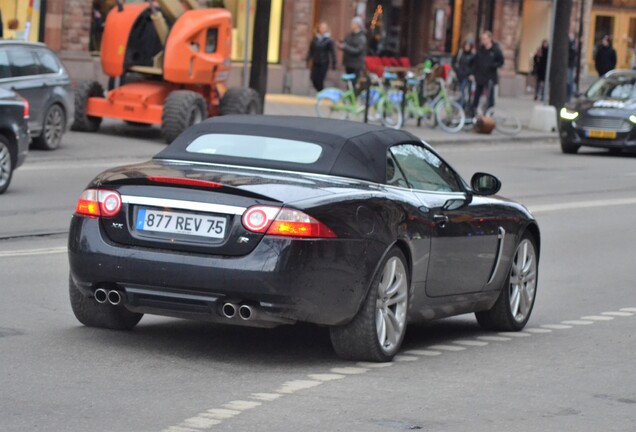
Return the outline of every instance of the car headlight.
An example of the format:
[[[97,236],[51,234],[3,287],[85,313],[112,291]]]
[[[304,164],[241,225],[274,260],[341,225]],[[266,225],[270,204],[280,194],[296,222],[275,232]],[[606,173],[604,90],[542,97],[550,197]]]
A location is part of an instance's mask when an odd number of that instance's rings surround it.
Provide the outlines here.
[[[632,123],[636,124],[636,115],[630,115],[629,117],[629,121]]]
[[[572,111],[564,107],[560,110],[560,117],[565,120],[569,120],[570,121],[576,119],[579,115],[580,114],[576,111]]]

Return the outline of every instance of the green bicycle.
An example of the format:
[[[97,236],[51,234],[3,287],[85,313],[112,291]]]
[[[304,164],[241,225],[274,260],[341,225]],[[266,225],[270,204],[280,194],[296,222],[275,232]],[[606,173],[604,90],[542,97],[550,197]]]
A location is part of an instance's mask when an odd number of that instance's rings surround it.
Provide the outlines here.
[[[364,114],[367,95],[369,95],[368,120],[375,121],[380,121],[387,126],[400,123],[401,113],[398,106],[393,106],[384,88],[379,84],[379,80],[376,75],[371,74],[369,77],[373,84],[367,93],[366,89],[357,96],[353,84],[355,78],[355,74],[345,74],[340,78],[347,83],[347,90],[344,91],[338,88],[327,88],[318,93],[316,97],[316,113],[318,117],[325,118],[350,119],[352,117],[360,117]]]
[[[406,93],[405,110],[406,117],[419,119],[419,121],[424,120],[425,124],[433,127],[438,124],[444,132],[454,133],[459,132],[464,126],[466,119],[465,113],[462,107],[456,101],[452,100],[448,94],[444,80],[440,78],[435,79],[436,88],[439,89],[433,98],[432,93],[426,92],[425,79],[426,81],[426,75],[418,77],[407,77],[406,84],[409,87]]]

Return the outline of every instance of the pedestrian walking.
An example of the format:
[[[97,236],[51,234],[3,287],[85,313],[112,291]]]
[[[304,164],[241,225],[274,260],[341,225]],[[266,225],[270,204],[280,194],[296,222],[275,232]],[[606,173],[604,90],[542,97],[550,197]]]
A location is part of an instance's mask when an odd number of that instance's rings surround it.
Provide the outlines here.
[[[311,81],[316,91],[321,91],[324,87],[324,81],[330,65],[334,70],[336,66],[335,45],[330,35],[328,26],[326,22],[321,22],[318,27],[317,32],[311,43],[307,58],[307,62],[311,72]]]
[[[474,44],[472,40],[466,40],[461,48],[453,58],[452,66],[458,81],[460,94],[458,102],[462,107],[465,107],[465,103],[469,103],[472,83],[470,77],[472,73],[475,55],[474,48]]]
[[[480,99],[484,90],[488,90],[488,96],[487,109],[495,105],[495,93],[498,82],[498,70],[504,63],[503,52],[497,43],[493,41],[491,31],[484,31],[480,36],[480,45],[476,52],[473,64],[473,75],[476,85],[475,94],[473,102],[473,109],[476,113],[479,106]]]
[[[355,74],[356,77],[353,83],[355,85],[361,73],[365,67],[365,58],[367,47],[367,42],[366,35],[364,31],[362,18],[355,16],[351,22],[351,32],[346,37],[344,41],[339,43],[338,46],[343,52],[343,62],[347,74]]]
[[[536,80],[534,100],[540,99],[542,102],[544,99],[544,93],[548,59],[549,51],[549,46],[548,41],[544,39],[540,47],[538,48],[533,60],[534,70]]]
[[[602,76],[616,67],[617,59],[616,52],[611,43],[610,35],[605,35],[597,46],[595,52],[594,61],[595,59],[595,67],[599,75]]]

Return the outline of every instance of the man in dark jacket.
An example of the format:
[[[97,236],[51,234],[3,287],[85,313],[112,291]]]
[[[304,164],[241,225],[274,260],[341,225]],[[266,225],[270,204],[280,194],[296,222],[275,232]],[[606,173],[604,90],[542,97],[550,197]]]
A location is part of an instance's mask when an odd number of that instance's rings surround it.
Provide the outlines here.
[[[595,67],[600,77],[601,76],[608,72],[612,70],[616,67],[617,59],[616,53],[615,49],[611,45],[610,37],[606,34],[596,48],[595,57]]]
[[[346,37],[343,43],[339,43],[339,48],[343,50],[343,62],[347,74],[356,74],[356,80],[354,80],[354,85],[361,73],[365,67],[365,58],[367,46],[367,41],[365,33],[363,30],[363,22],[361,18],[356,16],[351,20],[351,32]]]
[[[335,69],[336,65],[336,60],[334,43],[330,36],[328,26],[325,22],[321,22],[318,27],[318,31],[311,43],[306,62],[311,63],[311,79],[313,86],[319,93],[324,87],[324,81],[330,65]]]
[[[473,74],[476,85],[476,90],[472,108],[476,111],[479,105],[481,96],[485,89],[488,89],[488,108],[493,107],[495,103],[495,87],[498,83],[498,69],[503,65],[504,61],[503,54],[498,44],[493,41],[491,32],[485,31],[480,36],[480,45],[476,53],[473,63]]]

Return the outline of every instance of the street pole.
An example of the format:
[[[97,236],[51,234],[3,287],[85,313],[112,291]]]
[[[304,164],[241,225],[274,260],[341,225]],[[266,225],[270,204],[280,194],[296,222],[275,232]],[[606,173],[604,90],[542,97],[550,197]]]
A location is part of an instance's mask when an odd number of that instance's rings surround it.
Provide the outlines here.
[[[247,88],[249,85],[249,68],[248,64],[249,48],[249,30],[250,18],[251,4],[251,0],[246,0],[245,21],[245,29],[244,48],[244,52],[243,59],[244,57],[243,74],[243,87]]]
[[[569,47],[569,30],[572,5],[572,0],[555,0],[554,23],[552,40],[550,48],[549,79],[550,84],[549,91],[549,104],[555,107],[558,112],[565,104],[567,100],[568,59]]]
[[[583,35],[585,0],[580,0],[580,4],[579,27],[577,45],[577,52],[576,56],[577,60],[576,68],[575,85],[576,93],[580,92],[581,61]]]
[[[551,11],[550,34],[550,39],[548,59],[546,67],[546,72],[543,91],[542,99],[545,105],[549,105],[549,99],[548,95],[550,94],[549,90],[551,85],[551,75],[554,41],[555,28],[556,16],[556,12],[559,0],[553,0],[552,10]]]

